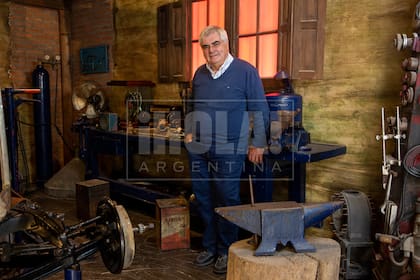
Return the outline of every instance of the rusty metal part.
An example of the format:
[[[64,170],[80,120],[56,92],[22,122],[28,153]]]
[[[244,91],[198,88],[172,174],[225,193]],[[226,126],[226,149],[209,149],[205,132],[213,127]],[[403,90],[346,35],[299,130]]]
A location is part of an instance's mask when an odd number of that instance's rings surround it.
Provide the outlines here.
[[[419,65],[419,61],[418,58],[414,57],[410,57],[405,59],[404,60],[402,63],[402,68],[408,71],[417,71]]]
[[[418,178],[420,177],[420,145],[416,145],[406,152],[403,162],[403,165],[405,169],[409,174]]]
[[[399,51],[406,50],[404,49],[410,48],[413,46],[414,42],[417,38],[418,37],[417,33],[413,33],[411,38],[406,35],[408,34],[396,34],[396,36],[394,39],[394,47]]]
[[[250,174],[248,179],[249,179],[250,196],[251,200],[251,206],[254,206],[254,201],[253,186],[252,177]]]
[[[408,84],[410,86],[415,86],[417,78],[417,73],[414,71],[408,71],[404,73],[402,77],[402,82]]]
[[[409,104],[412,104],[414,99],[414,91],[413,87],[404,87],[400,93],[401,103],[404,107],[405,106]]]

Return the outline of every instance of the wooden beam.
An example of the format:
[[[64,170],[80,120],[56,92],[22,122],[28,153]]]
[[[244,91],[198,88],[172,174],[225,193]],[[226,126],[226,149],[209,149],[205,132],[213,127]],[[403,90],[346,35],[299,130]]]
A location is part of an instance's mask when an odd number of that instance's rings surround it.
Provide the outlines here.
[[[32,6],[36,6],[45,8],[58,9],[64,9],[64,0],[12,0],[11,2],[24,5]]]

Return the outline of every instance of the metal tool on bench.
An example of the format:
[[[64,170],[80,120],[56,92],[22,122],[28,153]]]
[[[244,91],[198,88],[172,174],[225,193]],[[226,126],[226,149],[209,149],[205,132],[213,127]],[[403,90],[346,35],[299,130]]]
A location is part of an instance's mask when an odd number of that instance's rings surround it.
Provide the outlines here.
[[[306,252],[315,252],[315,247],[307,242],[304,237],[304,231],[307,227],[320,225],[323,220],[342,207],[343,202],[339,201],[335,202],[319,203],[299,203],[292,201],[285,201],[281,202],[274,202],[258,203],[234,206],[215,208],[216,213],[242,228],[256,234],[261,238],[261,242],[255,252],[255,256],[263,256],[274,255],[279,243],[285,245],[290,242],[297,253]]]
[[[284,150],[295,152],[302,148],[310,142],[310,136],[308,132],[303,129],[302,122],[302,96],[295,93],[288,75],[283,71],[278,72],[274,78],[282,81],[284,88],[278,92],[269,92],[265,94],[270,110],[270,134],[269,149],[272,153],[277,154]]]

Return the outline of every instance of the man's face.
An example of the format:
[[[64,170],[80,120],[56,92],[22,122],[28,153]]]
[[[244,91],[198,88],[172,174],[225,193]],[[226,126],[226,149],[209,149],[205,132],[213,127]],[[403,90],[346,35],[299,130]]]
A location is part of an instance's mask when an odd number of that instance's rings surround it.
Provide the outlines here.
[[[214,32],[208,35],[208,36],[203,38],[201,45],[204,57],[212,69],[213,70],[218,70],[224,62],[229,52],[229,47],[227,41],[222,41],[218,33]]]

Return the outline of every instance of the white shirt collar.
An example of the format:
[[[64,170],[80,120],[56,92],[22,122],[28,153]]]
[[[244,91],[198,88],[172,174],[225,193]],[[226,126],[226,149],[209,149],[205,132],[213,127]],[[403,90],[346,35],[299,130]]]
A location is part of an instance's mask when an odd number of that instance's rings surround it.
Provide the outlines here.
[[[211,74],[213,79],[216,79],[220,77],[228,68],[232,62],[234,58],[233,57],[230,53],[229,53],[226,59],[222,65],[217,71],[213,71],[210,67],[208,63],[206,65],[207,69],[209,70]]]

